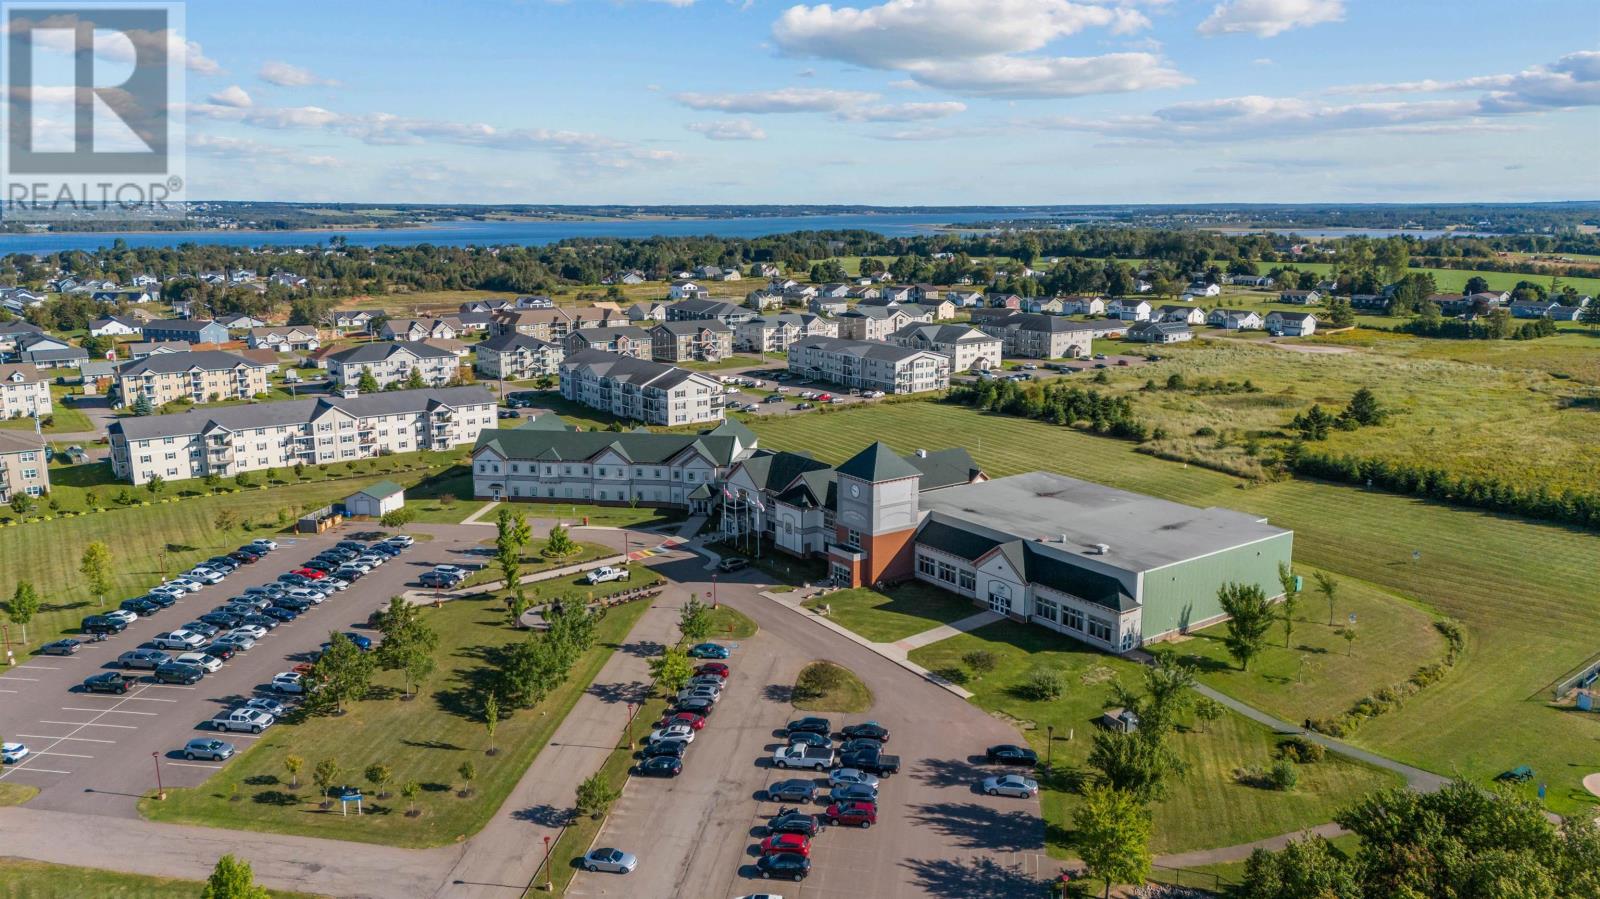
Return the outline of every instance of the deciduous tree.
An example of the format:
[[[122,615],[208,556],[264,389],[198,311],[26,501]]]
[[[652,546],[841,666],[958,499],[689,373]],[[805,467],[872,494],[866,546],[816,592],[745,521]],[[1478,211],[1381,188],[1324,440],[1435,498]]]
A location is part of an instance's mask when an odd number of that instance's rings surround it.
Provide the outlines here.
[[[228,854],[221,857],[216,864],[201,894],[202,899],[270,899],[270,894],[265,888],[254,884],[252,867],[246,862]]]
[[[674,695],[684,687],[692,676],[693,668],[692,663],[686,651],[680,648],[669,648],[660,656],[650,661],[651,671],[662,694],[669,697]]]
[[[684,640],[692,644],[702,642],[710,635],[713,625],[709,606],[699,601],[696,594],[692,594],[680,611],[679,627]]]
[[[7,607],[8,616],[22,628],[23,642],[27,642],[27,625],[38,612],[41,604],[38,594],[30,581],[20,580],[17,584],[12,597]]]
[[[111,592],[111,553],[109,548],[104,542],[94,541],[86,546],[80,561],[80,573],[84,576],[86,589],[96,597],[99,604],[104,605],[106,595]]]
[[[1328,623],[1330,627],[1334,625],[1335,617],[1335,602],[1339,584],[1337,580],[1326,572],[1318,571],[1312,574],[1318,590],[1324,597],[1328,605]]]
[[[1091,874],[1105,884],[1104,896],[1109,897],[1112,885],[1126,883],[1141,884],[1149,874],[1152,860],[1149,846],[1152,829],[1149,811],[1133,794],[1102,786],[1093,786],[1084,791],[1083,800],[1073,814],[1077,849]]]
[[[1263,646],[1265,636],[1275,617],[1264,592],[1259,585],[1234,583],[1229,582],[1218,590],[1219,603],[1229,618],[1226,624],[1225,646],[1232,657],[1241,664],[1241,670],[1248,670],[1250,661],[1259,654]]]
[[[1296,587],[1295,578],[1288,563],[1280,562],[1278,566],[1278,577],[1283,594],[1283,598],[1280,604],[1280,610],[1285,636],[1285,648],[1291,645],[1295,616],[1300,597]]]

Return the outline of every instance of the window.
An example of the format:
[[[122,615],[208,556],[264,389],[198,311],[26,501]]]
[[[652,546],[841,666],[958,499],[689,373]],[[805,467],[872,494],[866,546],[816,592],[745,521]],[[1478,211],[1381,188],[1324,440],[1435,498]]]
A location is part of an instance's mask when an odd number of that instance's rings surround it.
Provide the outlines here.
[[[954,566],[940,560],[937,564],[937,578],[947,583],[954,583],[955,579],[955,570]]]
[[[975,576],[974,572],[967,570],[959,570],[958,577],[959,587],[963,590],[971,592],[975,592]]]
[[[1091,637],[1109,643],[1112,639],[1112,629],[1110,623],[1104,620],[1094,616],[1090,616],[1088,620],[1088,632]]]
[[[1036,597],[1034,612],[1035,616],[1055,623],[1058,619],[1058,606],[1054,601],[1040,597]]]
[[[1084,630],[1084,616],[1081,610],[1071,607],[1062,607],[1061,623],[1069,629],[1081,632]]]
[[[26,468],[22,470],[22,477],[29,480],[37,478],[38,474],[36,468]]]
[[[921,555],[917,555],[917,561],[918,571],[923,574],[933,576],[935,572],[935,564],[933,559],[927,556]]]

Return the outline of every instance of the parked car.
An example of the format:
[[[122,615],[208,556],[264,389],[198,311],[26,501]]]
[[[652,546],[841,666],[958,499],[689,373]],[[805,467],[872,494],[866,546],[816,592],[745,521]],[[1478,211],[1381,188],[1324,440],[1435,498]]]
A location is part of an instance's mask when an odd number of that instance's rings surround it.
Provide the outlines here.
[[[812,780],[795,778],[776,782],[766,789],[766,797],[769,801],[792,802],[804,802],[808,803],[814,800],[817,790],[816,784]]]
[[[199,620],[223,630],[231,630],[239,625],[242,621],[242,617],[234,614],[215,611],[202,614]]]
[[[202,651],[193,651],[179,654],[176,658],[175,662],[196,667],[207,673],[213,673],[222,667],[222,661]]]
[[[687,653],[690,657],[700,659],[728,659],[731,654],[727,648],[717,644],[707,642],[698,644],[690,648]]]
[[[820,822],[816,816],[791,808],[780,808],[779,813],[768,820],[767,829],[769,833],[797,833],[808,837],[815,836],[820,829]]]
[[[829,824],[837,826],[846,825],[855,826],[865,829],[876,823],[877,809],[874,803],[862,801],[844,803],[836,803],[831,805],[824,811],[823,816]]]
[[[311,580],[316,581],[320,580],[327,576],[325,571],[316,568],[302,567],[292,571],[292,573]]]
[[[256,640],[247,634],[237,630],[232,630],[218,637],[213,645],[220,644],[225,644],[232,647],[238,651],[247,651],[255,646]]]
[[[201,759],[217,761],[225,761],[235,753],[235,747],[227,742],[211,738],[198,738],[188,742],[182,751],[184,758],[192,761]]]
[[[704,716],[690,712],[680,712],[675,714],[670,714],[661,722],[662,727],[682,724],[697,730],[703,729],[706,720]]]
[[[809,716],[794,721],[790,721],[786,727],[786,731],[791,734],[805,732],[820,734],[825,736],[832,733],[831,722],[825,718]]]
[[[364,652],[369,651],[373,648],[373,641],[369,638],[363,635],[353,632],[343,632],[343,636],[345,637],[359,649]],[[323,642],[319,648],[325,652],[330,646],[330,642]]]
[[[221,629],[216,626],[206,622],[198,620],[183,623],[182,629],[188,631],[196,633],[206,638],[210,638],[221,632]]]
[[[408,535],[401,534],[388,537],[383,542],[389,544],[399,546],[403,548],[409,548],[415,543],[414,538]]]
[[[192,593],[199,592],[205,585],[199,581],[185,576],[180,576],[167,582],[163,586],[178,589],[188,593]]]
[[[229,554],[229,558],[245,564],[253,564],[261,558],[261,554],[245,549],[241,549]]]
[[[835,786],[830,789],[828,800],[833,803],[846,803],[862,801],[875,803],[877,798],[878,790],[876,786],[860,783],[847,783]]]
[[[174,661],[170,661],[157,666],[153,672],[154,678],[161,683],[183,685],[191,685],[199,682],[205,676],[205,671],[198,666],[183,664]]]
[[[278,548],[278,544],[274,541],[264,538],[252,540],[249,546],[252,550],[259,550],[265,552],[270,552]]]
[[[36,651],[42,655],[54,655],[63,656],[75,654],[81,645],[81,641],[69,637],[44,644]]]
[[[590,570],[586,575],[586,581],[591,585],[614,581],[625,581],[629,579],[630,574],[626,567],[603,566]]]
[[[673,708],[674,712],[681,713],[693,713],[703,717],[708,716],[714,709],[715,703],[711,700],[699,697],[679,701]]]
[[[887,744],[890,735],[888,729],[875,721],[867,721],[859,724],[846,726],[841,731],[842,736],[848,739],[868,739]]]
[[[300,612],[281,606],[275,605],[270,606],[261,613],[263,616],[267,616],[280,623],[291,621],[299,617]]]
[[[782,852],[777,854],[763,855],[757,861],[756,868],[760,878],[769,879],[774,877],[787,878],[797,881],[803,881],[810,871],[811,861],[806,856],[790,852]]]
[[[97,693],[126,694],[138,680],[135,676],[126,675],[113,671],[109,671],[94,675],[84,680],[81,685],[84,692]]]
[[[125,600],[118,606],[123,610],[135,613],[141,617],[150,617],[160,611],[162,607],[151,599],[140,597]]]
[[[581,865],[586,871],[593,872],[604,871],[612,873],[626,874],[632,872],[637,866],[637,858],[631,854],[614,848],[595,848],[581,858]]]
[[[326,595],[319,590],[301,587],[287,591],[286,598],[305,602],[314,605],[319,604],[326,599]]]
[[[128,623],[120,618],[109,615],[93,615],[84,617],[80,623],[80,629],[83,633],[93,635],[114,635],[126,629]]]
[[[1026,799],[1036,796],[1038,792],[1038,785],[1036,781],[1016,774],[1008,774],[999,776],[989,777],[982,782],[981,789],[985,794],[993,796],[1003,795]]]
[[[242,623],[230,631],[228,636],[237,635],[247,636],[253,640],[259,640],[266,636],[267,629],[257,625],[246,623]]]
[[[253,697],[245,702],[244,708],[260,710],[276,719],[280,719],[289,713],[289,707],[275,699],[267,697]]]
[[[206,654],[223,661],[229,660],[240,651],[235,645],[225,642],[213,642],[207,646],[202,650]]]
[[[274,717],[263,710],[251,708],[240,708],[220,713],[206,723],[214,730],[245,731],[259,734],[275,722]]]
[[[720,572],[729,573],[737,571],[747,567],[749,563],[747,559],[739,557],[725,557],[718,562],[717,568]]]
[[[158,634],[150,641],[160,649],[186,650],[192,649],[204,644],[205,639],[199,634],[183,630],[176,630]]]
[[[985,760],[992,764],[1023,765],[1030,767],[1036,766],[1038,761],[1037,753],[1032,749],[1011,744],[1001,744],[987,748],[985,755]]]
[[[814,408],[814,404],[810,402],[800,402],[794,408],[798,411],[806,411]]]
[[[797,745],[832,748],[832,741],[828,736],[810,732],[791,732],[786,735],[786,739],[790,745]]]
[[[104,617],[119,621],[124,625],[129,625],[138,620],[138,614],[132,611],[121,609],[121,608],[104,613]]]
[[[220,571],[204,567],[197,567],[186,573],[185,578],[194,581],[207,585],[221,583],[226,576]]]
[[[837,786],[851,784],[862,784],[870,786],[876,789],[879,785],[879,779],[875,776],[859,770],[850,768],[840,768],[829,773],[829,786]]]
[[[731,676],[731,670],[727,664],[719,662],[707,662],[698,666],[695,670],[695,675],[713,674],[719,676],[725,681]]]
[[[773,752],[772,759],[773,766],[781,769],[794,768],[810,768],[818,770],[826,770],[834,765],[836,757],[831,748],[800,745],[781,746]]]
[[[675,777],[682,773],[683,763],[680,757],[662,755],[645,758],[637,767],[637,771],[641,776],[656,777]]]
[[[270,686],[272,690],[279,693],[298,694],[305,692],[305,683],[302,675],[295,672],[284,672],[273,676]]]
[[[899,756],[882,753],[879,748],[862,748],[848,751],[841,751],[839,755],[839,765],[843,767],[852,767],[882,777],[888,776],[898,772],[900,764]]]
[[[168,654],[159,650],[139,649],[126,652],[120,655],[116,661],[117,665],[124,669],[146,669],[153,670],[170,660]]]
[[[647,742],[652,743],[669,740],[676,740],[691,744],[695,737],[695,731],[692,727],[682,724],[674,724],[659,728],[651,732]]]
[[[292,596],[286,595],[273,600],[273,607],[290,610],[299,613],[304,612],[310,608],[314,603],[310,600]]]
[[[663,740],[649,743],[644,750],[644,758],[664,756],[682,757],[686,752],[688,745],[688,741],[682,740]]]
[[[0,764],[17,764],[29,755],[30,751],[26,745],[20,742],[5,742],[0,744]]]
[[[810,847],[810,839],[804,835],[793,833],[783,833],[768,836],[760,843],[760,850],[763,855],[767,855],[785,852],[795,853],[805,857],[809,857]]]

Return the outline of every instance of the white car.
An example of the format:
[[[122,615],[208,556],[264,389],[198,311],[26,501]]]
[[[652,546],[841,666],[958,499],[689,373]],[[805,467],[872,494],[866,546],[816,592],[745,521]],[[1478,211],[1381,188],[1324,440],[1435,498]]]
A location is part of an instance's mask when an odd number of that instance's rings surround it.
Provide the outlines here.
[[[353,562],[358,563],[365,564],[372,568],[380,567],[389,558],[379,553],[368,553],[357,557]]]
[[[178,655],[175,661],[185,664],[196,666],[210,674],[222,668],[222,661],[204,652],[186,652]]]
[[[370,574],[374,567],[371,563],[358,558],[349,562],[344,563],[339,567],[342,569],[355,569],[359,571],[363,574]]]
[[[1020,798],[1031,798],[1039,793],[1037,781],[1015,774],[987,778],[983,781],[982,788],[983,792],[992,796],[1005,795]]]
[[[350,582],[333,575],[329,575],[318,581],[319,587],[329,588],[335,591],[344,591],[350,586]]]
[[[0,763],[7,764],[14,764],[19,762],[30,754],[29,749],[23,744],[19,742],[0,743]]]
[[[158,634],[151,640],[155,645],[163,649],[191,650],[205,644],[205,639],[199,634],[181,629]]]
[[[119,620],[126,624],[130,624],[137,620],[137,614],[126,610],[118,609],[104,613],[105,617]]]
[[[195,580],[185,577],[178,577],[161,586],[180,589],[188,593],[199,592],[205,585]]]
[[[193,569],[184,576],[188,579],[198,581],[205,584],[216,584],[222,582],[225,576],[222,572],[201,566]]]
[[[326,596],[322,591],[305,588],[297,588],[289,591],[286,595],[292,598],[302,600],[316,604],[320,604],[325,600]]]
[[[879,785],[879,779],[875,776],[854,768],[842,768],[830,772],[828,782],[830,787],[859,784],[877,789]]]
[[[603,566],[589,571],[586,576],[587,582],[592,585],[617,580],[627,581],[630,575],[627,569],[623,567]]]
[[[279,701],[266,697],[253,697],[245,703],[245,708],[257,709],[265,712],[276,718],[281,718],[289,713],[289,708]]]
[[[652,744],[665,741],[674,741],[688,743],[693,743],[695,736],[693,728],[686,724],[675,724],[652,731],[648,742]]]
[[[226,644],[241,652],[249,650],[255,646],[256,640],[247,634],[237,631],[231,631],[218,636],[214,642]]]
[[[180,599],[187,595],[189,591],[185,587],[179,586],[173,583],[165,583],[152,588],[149,593],[171,597],[175,600]]]
[[[236,627],[229,631],[229,636],[236,635],[242,635],[250,638],[254,640],[259,640],[266,636],[267,629],[258,625],[244,624]]]
[[[270,552],[278,548],[278,543],[269,539],[261,538],[251,541],[250,546],[255,550],[259,550],[265,552]]]
[[[299,673],[291,672],[284,672],[274,676],[270,685],[273,692],[299,694],[305,692],[304,678]]]
[[[451,576],[465,578],[469,573],[467,570],[459,566],[448,564],[438,564],[431,570],[436,573]]]
[[[408,535],[395,535],[388,538],[383,542],[406,548],[410,548],[415,543],[414,538]]]

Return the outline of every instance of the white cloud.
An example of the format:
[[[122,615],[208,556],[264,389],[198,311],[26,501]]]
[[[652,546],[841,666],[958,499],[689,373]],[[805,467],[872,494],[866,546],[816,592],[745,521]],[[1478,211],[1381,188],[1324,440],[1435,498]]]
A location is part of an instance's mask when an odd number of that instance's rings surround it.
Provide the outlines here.
[[[690,131],[701,134],[711,140],[725,141],[764,140],[767,135],[763,130],[747,119],[732,119],[719,121],[690,123],[685,126]]]
[[[1122,53],[1090,58],[1021,55],[1044,49],[1053,41],[1094,27],[1122,36],[1150,26],[1149,18],[1129,5],[1073,2],[1069,0],[888,0],[880,5],[864,8],[800,5],[788,8],[773,25],[773,41],[787,55],[829,59],[853,65],[906,73],[917,84],[967,95],[1021,98],[1068,97],[1166,87],[1190,82],[1152,53]]]
[[[1329,89],[1330,94],[1450,93],[1485,91],[1479,101],[1481,111],[1487,114],[1502,114],[1548,109],[1584,107],[1600,105],[1600,51],[1578,51],[1561,57],[1551,64],[1533,66],[1517,73],[1481,76],[1452,80],[1429,79],[1407,82],[1350,85]]]
[[[187,137],[186,144],[190,152],[215,158],[256,163],[270,163],[333,168],[341,167],[344,163],[336,156],[324,154],[305,154],[295,149],[246,139],[212,135],[201,133],[190,133]]]
[[[336,86],[339,82],[319,76],[305,68],[281,61],[268,61],[262,65],[258,75],[264,81],[282,87]]]
[[[878,95],[865,92],[802,88],[785,88],[768,91],[720,94],[680,93],[673,98],[690,109],[752,114],[822,112],[834,112],[876,100]]]
[[[1343,0],[1226,0],[1214,7],[1210,15],[1198,27],[1199,33],[1205,35],[1236,34],[1252,34],[1263,38],[1272,37],[1289,30],[1340,21],[1344,18]]]
[[[963,112],[967,109],[966,104],[955,101],[938,102],[915,102],[857,107],[840,111],[837,115],[841,120],[867,122],[907,122],[937,119]]]
[[[233,85],[212,94],[207,99],[208,103],[221,106],[239,108],[247,108],[253,106],[253,101],[249,94],[241,87],[237,85]]]
[[[205,55],[199,43],[184,38],[171,29],[147,30],[134,29],[125,31],[119,30],[97,33],[93,45],[94,56],[105,61],[131,65],[136,60],[140,49],[164,48],[170,58],[181,62],[186,70],[201,75],[215,75],[223,72],[220,64]],[[76,50],[74,32],[76,18],[69,16],[48,16],[36,20],[20,17],[10,20],[0,29],[0,33],[20,32],[31,29],[29,40],[32,45],[45,51],[71,56]]]

